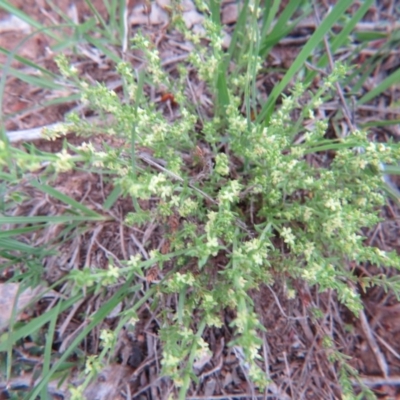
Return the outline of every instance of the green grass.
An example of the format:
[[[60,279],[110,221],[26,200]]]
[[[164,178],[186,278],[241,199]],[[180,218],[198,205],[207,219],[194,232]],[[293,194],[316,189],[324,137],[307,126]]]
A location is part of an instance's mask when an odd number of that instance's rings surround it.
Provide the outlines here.
[[[0,231],[0,272],[14,268],[13,280],[25,286],[36,286],[45,282],[61,294],[49,310],[21,325],[16,314],[0,341],[0,352],[6,353],[4,378],[10,381],[19,369],[12,352],[29,337],[38,346],[42,359],[34,389],[24,395],[26,399],[46,398],[48,382],[63,375],[66,380],[66,366],[72,362],[81,373],[83,384],[74,390],[81,395],[96,375],[95,368],[85,375],[84,344],[94,340],[94,333],[103,329],[97,360],[101,365],[114,361],[113,348],[123,327],[135,322],[144,304],[158,322],[163,355],[161,372],[175,384],[174,395],[183,400],[197,379],[193,371],[194,362],[210,351],[205,339],[205,331],[223,325],[222,315],[228,308],[236,314],[229,327],[233,339],[228,345],[242,348],[248,367],[247,376],[261,394],[267,386],[260,349],[262,325],[250,293],[276,281],[285,283],[288,297],[297,297],[296,280],[322,291],[332,291],[341,304],[357,315],[362,305],[356,286],[361,282],[346,266],[352,262],[400,268],[399,257],[364,246],[360,228],[373,227],[379,222],[378,211],[385,201],[381,164],[387,173],[398,174],[399,145],[392,143],[372,149],[366,133],[351,132],[343,138],[326,135],[329,123],[338,125],[350,108],[372,103],[399,81],[400,68],[394,69],[368,93],[363,88],[370,74],[382,63],[399,40],[399,33],[361,32],[355,30],[374,3],[370,0],[360,3],[339,0],[330,11],[318,8],[321,18],[287,70],[267,64],[281,39],[288,38],[302,20],[315,14],[314,2],[290,0],[284,8],[279,0],[266,1],[256,14],[249,1],[244,1],[227,50],[220,49],[220,2],[213,0],[203,3],[208,8],[206,28],[210,51],[206,51],[203,43],[196,44],[187,61],[170,74],[163,70],[154,45],[145,34],[127,32],[125,1],[104,1],[108,16],[101,15],[90,0],[85,2],[93,16],[77,25],[50,1],[61,22],[55,26],[44,26],[5,0],[0,0],[0,7],[27,22],[33,30],[15,49],[0,49],[7,57],[0,83],[0,105],[4,100],[7,77],[13,77],[47,93],[49,100],[41,106],[68,105],[73,101],[84,104],[82,115],[69,114],[68,124],[53,134],[62,138],[64,151],[53,155],[30,145],[20,149],[7,141],[5,123],[19,114],[2,115],[1,174],[0,225],[8,229]],[[95,83],[72,68],[84,58],[78,54],[79,45],[96,49],[113,67],[121,79],[123,100],[104,84]],[[95,297],[98,307],[76,315],[83,327],[61,355],[52,346],[59,324],[77,301],[91,302]],[[47,35],[57,56],[58,73],[18,54],[25,42],[39,33]],[[327,356],[338,372],[343,395],[354,393],[350,380],[357,375],[331,339],[324,342]],[[65,189],[84,170],[88,175],[85,195],[79,196],[71,189],[65,193],[54,186],[59,173],[71,173]],[[168,90],[176,97],[180,114],[172,122],[157,107],[154,97]],[[46,276],[46,263],[55,254],[59,259],[68,248],[63,277],[53,283]],[[187,81],[202,82],[212,100],[212,107],[196,102],[187,93]],[[377,285],[400,295],[398,281],[383,276],[363,277],[362,286]],[[338,91],[345,93],[344,102],[325,124],[318,113],[319,107],[336,99]],[[126,233],[146,237],[134,258],[123,242]],[[182,30],[188,41],[197,39],[183,25],[178,10],[172,10],[170,29]],[[106,266],[101,267],[83,260],[96,245],[105,253]],[[266,71],[281,78],[268,94],[258,85]],[[360,65],[359,56],[376,39],[386,39],[378,51]],[[112,332],[107,331],[106,317],[120,304],[124,305]],[[319,161],[328,151],[336,155],[316,168],[305,161],[307,155]],[[99,240],[104,231],[123,244],[109,248]],[[84,123],[82,116],[88,110],[100,119],[99,127]],[[394,121],[360,121],[369,131]],[[145,63],[136,69],[131,66],[130,51],[135,51]],[[330,59],[347,50],[346,63],[333,65]],[[83,242],[87,253],[74,263],[73,253]],[[67,131],[83,137],[79,145],[68,142]],[[94,140],[99,130],[111,140],[111,144]],[[11,65],[14,60],[36,73],[26,73]],[[23,207],[36,197],[41,208]],[[155,266],[159,276],[153,279],[150,273]],[[373,395],[364,387],[364,395]]]

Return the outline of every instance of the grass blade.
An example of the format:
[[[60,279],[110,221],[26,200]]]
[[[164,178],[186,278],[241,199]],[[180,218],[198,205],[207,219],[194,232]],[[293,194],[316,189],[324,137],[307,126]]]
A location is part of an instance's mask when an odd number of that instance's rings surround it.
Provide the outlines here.
[[[58,369],[61,364],[66,360],[79,344],[88,334],[93,328],[103,321],[103,320],[117,305],[124,297],[133,278],[132,274],[120,289],[90,318],[90,322],[88,324],[82,331],[73,341],[68,349],[63,354],[58,361],[54,364],[49,372],[37,385],[30,395],[28,400],[35,400],[36,397],[47,384],[50,378]],[[141,289],[141,285],[137,285],[137,290]],[[153,292],[149,290],[146,294]]]
[[[56,79],[57,75],[54,73],[46,69],[39,65],[24,57],[18,55],[14,55],[14,59],[23,64],[36,70],[44,75],[48,76],[51,79]],[[8,50],[1,46],[0,47],[0,53],[2,53],[8,56],[12,56],[11,51]]]
[[[371,100],[386,90],[390,87],[397,84],[400,80],[400,68],[397,69],[397,70],[385,79],[382,82],[369,92],[365,94],[362,98],[358,100],[357,105],[361,105]]]
[[[271,31],[268,34],[267,25],[262,28],[262,35],[263,39],[261,43],[259,54],[262,58],[266,57],[271,47],[278,43],[280,39],[284,37],[306,16],[312,10],[306,11],[301,16],[297,18],[289,25],[286,25],[290,19],[299,8],[303,2],[299,2],[298,0],[291,0],[287,6],[284,9],[275,24]],[[270,13],[274,11],[271,9]]]
[[[85,215],[97,218],[100,220],[104,218],[104,217],[80,203],[76,201],[68,196],[49,186],[45,184],[42,184],[35,180],[32,180],[30,183],[32,186],[53,197],[67,204],[76,210],[81,211]]]
[[[51,363],[52,345],[53,345],[55,329],[56,327],[57,319],[60,313],[60,307],[61,303],[59,301],[54,308],[55,312],[51,319],[45,341],[46,342],[43,360],[42,376],[44,377],[49,375]],[[48,394],[47,388],[43,388],[41,396],[42,399],[47,398]]]
[[[37,77],[32,75],[26,74],[22,72],[17,69],[10,67],[9,69],[9,73],[21,80],[33,86],[35,86],[46,89],[55,90],[59,90],[64,89],[62,85],[57,84],[52,80],[41,77]]]
[[[35,226],[27,227],[10,230],[6,231],[0,232],[0,239],[7,238],[11,238],[9,237],[15,236],[26,233],[32,232],[41,228],[42,227],[37,225]]]
[[[400,119],[394,119],[392,120],[382,120],[384,121],[379,120],[369,121],[364,123],[360,123],[358,124],[359,126],[364,128],[384,126],[400,125]]]
[[[270,27],[279,9],[279,5],[281,4],[281,0],[267,0],[265,5],[265,9],[263,23],[261,30],[261,37],[265,37],[270,29]],[[285,7],[288,9],[289,5]],[[260,51],[260,55],[262,56],[261,53]]]
[[[113,36],[111,31],[104,19],[103,19],[101,15],[97,10],[97,9],[93,4],[91,0],[85,0],[85,2],[88,6],[92,13],[98,21],[103,28],[107,38],[109,42],[113,43]]]
[[[106,200],[103,205],[103,207],[105,210],[109,210],[118,199],[122,191],[121,187],[119,186],[115,186],[111,193],[108,196]]]
[[[343,28],[340,32],[332,41],[330,46],[332,53],[335,53],[345,42],[349,40],[349,36],[352,31],[359,22],[368,11],[375,0],[365,0],[348,23],[342,24]],[[325,67],[328,63],[328,55],[324,54],[317,63],[317,67],[321,68]],[[318,73],[315,71],[311,71],[307,76],[305,80],[307,86]]]
[[[18,251],[22,252],[26,254],[40,254],[42,253],[42,249],[40,249],[33,247],[14,239],[10,238],[0,238],[0,249],[5,249],[8,251]]]
[[[42,223],[63,224],[65,223],[91,221],[91,222],[107,220],[109,218],[99,215],[98,217],[90,216],[85,216],[69,214],[70,215],[56,216],[35,216],[31,217],[23,216],[0,216],[0,225],[5,224],[27,224]]]
[[[310,38],[301,51],[279,84],[272,91],[267,101],[262,108],[261,112],[257,118],[257,123],[263,120],[267,123],[270,115],[280,94],[281,94],[294,76],[304,64],[308,57],[323,39],[326,34],[338,20],[353,2],[346,0],[339,0],[331,11],[322,22],[318,28]]]
[[[52,28],[48,27],[47,28],[34,19],[25,14],[25,13],[5,0],[0,0],[0,8],[1,8],[7,12],[14,15],[30,25],[31,26],[37,29],[42,31],[47,35],[53,39],[57,41],[61,40],[58,36],[54,35],[51,31]]]
[[[4,341],[0,343],[0,352],[7,351],[9,347],[14,345],[17,341],[23,338],[31,335],[54,318],[54,314],[58,315],[70,307],[82,298],[82,294],[79,294],[74,296],[67,300],[63,301],[58,309],[53,308],[45,313],[25,324],[22,327],[15,331],[10,330],[9,333],[10,340]]]

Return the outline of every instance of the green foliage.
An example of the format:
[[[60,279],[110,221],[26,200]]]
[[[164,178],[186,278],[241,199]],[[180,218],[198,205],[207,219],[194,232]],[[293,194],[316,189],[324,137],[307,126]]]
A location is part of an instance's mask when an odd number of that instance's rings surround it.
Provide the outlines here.
[[[149,38],[137,33],[132,43],[132,49],[141,51],[146,61],[145,73],[136,75],[130,64],[121,61],[115,66],[124,83],[124,102],[101,82],[93,85],[82,79],[64,56],[57,57],[58,66],[65,80],[79,90],[81,101],[92,108],[95,113],[109,123],[103,126],[104,133],[124,139],[127,145],[116,148],[106,147],[100,151],[90,141],[79,146],[71,146],[54,156],[38,155],[27,157],[25,153],[14,151],[16,164],[22,174],[37,168],[44,159],[50,160],[45,175],[71,170],[77,167],[107,171],[117,189],[107,201],[108,209],[119,195],[133,200],[135,213],[126,214],[124,222],[127,226],[141,227],[151,220],[163,223],[169,216],[178,215],[183,222],[170,238],[169,252],[162,254],[155,249],[149,249],[150,259],[145,261],[133,256],[124,269],[110,264],[109,270],[82,269],[68,275],[74,296],[94,286],[95,293],[116,282],[125,273],[132,282],[133,275],[144,276],[147,269],[155,265],[167,273],[160,282],[154,283],[147,296],[174,293],[179,300],[175,310],[164,310],[160,335],[163,345],[163,372],[174,379],[183,399],[193,376],[193,363],[209,352],[208,346],[201,336],[206,326],[221,327],[224,309],[234,309],[236,316],[230,325],[236,334],[230,345],[242,349],[249,376],[260,389],[267,384],[259,364],[262,326],[255,312],[250,290],[273,282],[275,277],[285,278],[291,288],[293,280],[300,279],[321,291],[333,289],[341,302],[357,315],[362,306],[357,286],[382,285],[400,295],[400,284],[383,276],[358,279],[348,266],[353,262],[400,268],[400,257],[365,245],[361,228],[372,227],[379,222],[378,211],[384,203],[382,165],[395,166],[400,156],[400,147],[393,143],[370,143],[365,131],[358,130],[339,138],[327,138],[328,121],[319,119],[317,109],[332,96],[335,83],[345,80],[352,71],[348,65],[338,63],[315,91],[308,90],[296,73],[323,37],[347,8],[347,1],[339,1],[263,107],[258,118],[251,117],[257,99],[254,82],[263,65],[262,58],[275,42],[261,39],[257,22],[262,10],[254,5],[241,13],[240,21],[248,27],[242,38],[247,45],[230,50],[228,59],[222,48],[221,25],[215,17],[219,12],[213,1],[204,25],[211,46],[203,46],[198,35],[186,30],[176,14],[175,23],[195,47],[188,60],[216,100],[212,117],[200,112],[198,104],[192,104],[184,91],[188,70],[183,66],[178,67],[179,75],[174,81],[163,69],[158,53]],[[150,100],[145,89],[151,86],[160,91],[166,88],[173,93],[179,106],[178,117],[172,123]],[[70,200],[47,185],[34,183],[38,187],[79,211],[72,219],[100,220],[102,216]],[[64,128],[46,133],[52,139],[72,131],[84,135],[92,133],[90,124],[71,114]],[[75,346],[124,296],[120,289],[75,341]],[[346,395],[353,391],[349,376],[355,375],[341,358],[340,378]],[[139,200],[150,200],[156,205],[151,211],[141,210]],[[294,82],[278,106],[276,100],[293,77]],[[267,31],[274,16],[265,15],[262,31]],[[309,159],[322,154],[324,159],[317,168]],[[227,68],[231,60],[238,60],[233,74]],[[98,370],[97,360],[91,360],[87,369]],[[291,10],[280,17],[290,20],[294,2],[290,2]],[[397,72],[379,88],[383,91],[396,76]],[[272,31],[278,40],[285,32],[276,28]],[[112,348],[111,339],[104,333],[107,350]],[[4,158],[6,150],[4,145],[0,150],[0,160]],[[38,386],[37,393],[44,388],[47,378]],[[52,222],[44,217],[31,221]],[[246,107],[244,114],[240,109],[244,99]],[[46,365],[49,374],[57,368]],[[166,267],[168,262],[175,266],[172,271]],[[7,223],[7,217],[0,217],[0,223]],[[75,388],[77,399],[83,391]],[[66,222],[62,218],[53,222]]]
[[[378,222],[377,211],[384,203],[380,165],[393,163],[400,155],[400,149],[398,145],[370,143],[364,131],[355,131],[343,138],[326,139],[328,123],[315,117],[317,109],[332,89],[335,82],[344,79],[350,68],[338,63],[316,93],[309,93],[310,100],[304,105],[305,88],[298,81],[272,115],[268,126],[249,119],[238,110],[243,88],[251,82],[229,76],[229,101],[224,113],[216,112],[214,117],[206,121],[200,130],[195,127],[199,117],[181,92],[176,92],[180,100],[180,117],[171,125],[149,100],[135,105],[136,84],[128,64],[122,63],[116,67],[127,83],[130,102],[122,104],[114,92],[101,85],[90,86],[82,81],[76,81],[81,90],[83,101],[87,101],[99,115],[112,114],[117,122],[109,129],[109,133],[124,136],[134,124],[136,145],[151,148],[155,156],[163,159],[164,168],[150,169],[139,166],[132,172],[129,149],[110,149],[106,152],[98,152],[86,145],[78,149],[90,167],[94,165],[113,171],[124,196],[132,196],[137,199],[158,199],[160,217],[177,212],[183,219],[192,216],[194,235],[185,235],[179,231],[171,242],[171,253],[163,256],[164,261],[179,262],[173,251],[183,250],[180,263],[193,265],[193,271],[176,273],[160,283],[159,290],[166,293],[176,293],[179,297],[179,308],[171,319],[165,317],[161,335],[164,345],[163,370],[181,387],[190,375],[192,366],[184,367],[189,356],[200,357],[208,346],[193,331],[193,315],[208,326],[221,326],[221,310],[228,307],[236,310],[236,318],[231,324],[237,334],[231,345],[241,345],[249,366],[249,374],[259,387],[266,384],[258,365],[260,340],[257,333],[262,327],[254,311],[249,290],[272,282],[272,273],[285,274],[291,280],[300,278],[320,290],[335,289],[340,301],[356,314],[362,307],[356,288],[357,279],[348,268],[349,262],[371,262],[377,265],[399,267],[399,257],[364,245],[360,229],[373,226]],[[202,48],[192,54],[190,61],[198,70],[199,77],[213,89],[223,56],[216,26],[209,20],[211,51]],[[169,78],[161,69],[157,51],[152,49],[147,39],[137,35],[133,47],[145,51],[148,63],[148,77],[158,89],[161,83],[168,87],[172,86]],[[182,154],[195,148],[199,142],[213,160],[204,180],[196,182],[189,176],[190,166],[184,163]],[[304,156],[334,149],[335,157],[319,168],[310,164]],[[72,76],[65,59],[59,57],[58,64],[66,77]],[[224,255],[227,261],[221,271],[214,261],[216,255]],[[143,212],[138,210],[137,218],[130,214],[125,222],[141,223]],[[257,223],[251,223],[247,206],[253,201],[257,204],[252,217]],[[158,255],[153,252],[152,260],[161,267]],[[211,283],[206,270],[215,270]],[[211,207],[207,204],[208,196],[214,201]],[[303,128],[304,119],[308,119],[308,128]],[[282,245],[273,244],[278,239]],[[254,61],[248,56],[249,65]],[[234,177],[234,168],[239,174]]]

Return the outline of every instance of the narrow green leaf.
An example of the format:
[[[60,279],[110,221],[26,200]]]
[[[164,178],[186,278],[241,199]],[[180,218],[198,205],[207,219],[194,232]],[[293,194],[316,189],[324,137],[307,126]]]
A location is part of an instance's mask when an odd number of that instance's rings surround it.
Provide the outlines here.
[[[90,321],[87,325],[73,341],[69,347],[62,355],[58,361],[54,364],[49,372],[37,385],[29,396],[29,400],[35,400],[36,397],[47,384],[50,378],[58,369],[70,355],[84,338],[85,338],[94,327],[101,323],[104,319],[117,305],[124,298],[133,278],[132,274],[123,286],[90,318]],[[137,285],[138,291],[142,286]]]
[[[10,67],[9,69],[9,73],[21,80],[33,86],[36,86],[41,88],[55,90],[59,90],[63,89],[63,86],[54,82],[54,80],[46,77],[43,77],[26,74],[17,69]]]
[[[54,340],[54,336],[57,320],[60,314],[60,310],[61,302],[58,302],[54,309],[55,311],[50,321],[49,327],[46,336],[46,341],[44,354],[43,358],[42,377],[48,376],[49,374],[51,363],[52,348]],[[42,399],[48,396],[47,387],[43,387],[41,397]]]
[[[30,17],[21,10],[8,2],[7,0],[0,0],[0,8],[1,8],[8,13],[12,14],[16,16],[31,26],[37,29],[42,31],[47,35],[57,41],[60,40],[58,39],[60,38],[52,33],[50,28],[47,28],[34,19]]]
[[[32,186],[53,197],[61,201],[70,206],[75,210],[79,210],[86,215],[99,219],[99,220],[104,219],[104,217],[68,196],[62,193],[48,185],[39,183],[37,180],[31,180],[30,183]]]
[[[365,94],[362,98],[358,100],[357,104],[360,105],[365,103],[371,100],[386,90],[393,85],[399,84],[397,83],[400,82],[400,68],[398,68],[398,69],[385,79],[373,89],[369,92]]]
[[[112,41],[112,34],[108,26],[105,21],[100,14],[95,6],[92,2],[91,0],[85,0],[86,3],[95,17],[96,17],[99,23],[100,23],[104,30],[104,31],[108,33],[105,36]]]
[[[354,33],[355,39],[359,41],[366,41],[368,42],[383,39],[387,39],[388,37],[388,33],[384,32],[368,31],[362,32],[364,31],[358,31]]]
[[[220,113],[224,113],[226,108],[229,104],[230,100],[229,99],[229,95],[227,85],[225,67],[225,63],[221,61],[219,68],[217,81],[216,86],[218,103],[217,108],[217,112]]]
[[[385,173],[393,175],[400,175],[400,166],[394,165],[385,165],[384,170]]]
[[[270,30],[271,25],[279,9],[279,5],[281,4],[281,0],[268,0],[265,2],[264,11],[263,22],[261,30],[261,37],[265,37]],[[289,7],[289,5],[288,4],[285,8],[285,9]],[[261,53],[261,49],[260,54],[262,57]],[[261,47],[262,49],[262,44]]]
[[[85,33],[84,38],[85,40],[103,52],[103,54],[107,56],[108,58],[116,63],[118,63],[122,61],[120,57],[117,55],[111,50],[107,48],[105,44],[103,44],[101,39],[96,39]]]
[[[0,224],[25,224],[44,223],[48,223],[59,224],[68,223],[80,221],[93,221],[91,222],[98,221],[106,220],[109,218],[99,215],[98,217],[92,216],[87,216],[68,214],[70,215],[54,216],[35,216],[31,217],[25,216],[0,216]]]
[[[117,31],[118,31],[121,43],[121,47],[123,47],[123,42],[124,38],[128,35],[129,29],[126,33],[126,29],[129,27],[125,25],[126,12],[129,16],[129,11],[125,8],[127,8],[127,4],[126,0],[118,0],[119,20],[119,26],[115,28],[113,28]]]
[[[319,44],[327,33],[343,14],[352,3],[352,1],[344,0],[339,0],[334,7],[322,22],[321,24],[310,38],[301,51],[279,84],[272,91],[267,101],[264,105],[257,119],[257,123],[263,120],[267,122],[272,111],[279,96],[294,76],[304,64],[308,57]]]
[[[290,0],[290,2],[286,5],[278,19],[269,33],[266,26],[262,28],[262,39],[259,54],[262,58],[265,58],[270,48],[279,42],[280,39],[284,37],[293,30],[295,26],[311,12],[310,6],[308,11],[307,8],[302,15],[296,18],[293,22],[288,25],[288,22],[292,17],[299,9],[303,2],[298,0]],[[274,6],[279,6],[279,4],[274,4]],[[275,11],[275,10],[271,10],[272,14]],[[279,1],[276,3],[280,3]]]
[[[122,190],[120,186],[115,186],[111,193],[108,196],[105,202],[104,203],[103,207],[105,210],[109,210],[115,203],[118,199],[120,195],[122,192]]]
[[[38,71],[52,79],[55,79],[58,75],[54,73],[37,64],[26,58],[15,54],[16,55],[13,55],[14,59],[21,63]],[[0,53],[2,53],[8,56],[12,56],[11,51],[1,46],[0,47]]]
[[[362,122],[358,124],[361,127],[365,128],[374,127],[385,126],[400,125],[400,119],[395,119],[391,120],[382,120],[370,121],[363,123]]]
[[[222,24],[221,23],[220,17],[221,11],[221,2],[218,0],[210,0],[209,4],[210,6],[211,17],[213,22],[218,25]]]
[[[248,4],[249,0],[245,0],[242,6],[239,16],[235,25],[235,28],[231,38],[230,46],[229,47],[227,53],[225,69],[225,73],[227,74],[227,69],[232,58],[235,50],[237,46],[239,37],[243,34],[245,27],[247,16]]]
[[[38,254],[42,253],[42,249],[35,248],[31,246],[21,242],[15,239],[9,238],[0,238],[0,249],[4,249],[8,251],[18,251],[22,252],[26,254]]]
[[[45,313],[25,324],[19,329],[14,331],[10,331],[9,334],[11,336],[11,340],[9,341],[0,342],[0,352],[8,350],[8,346],[13,346],[17,341],[34,333],[53,318],[54,314],[58,315],[69,308],[74,304],[81,299],[82,295],[80,294],[75,296],[74,296],[67,300],[61,302],[59,309],[53,308]]]
[[[6,231],[0,231],[0,239],[6,238],[10,238],[13,236],[19,235],[35,231],[42,228],[40,225],[35,225],[37,226],[33,226],[15,229],[10,230]]]
[[[341,31],[331,41],[331,45],[330,47],[333,54],[340,48],[349,40],[349,36],[355,27],[368,11],[375,0],[365,0],[358,9],[353,16],[347,23],[342,25],[343,27]],[[328,55],[324,54],[317,63],[317,67],[321,68],[325,67],[328,63]],[[317,75],[317,71],[310,71],[305,80],[305,84],[308,85],[314,78]]]

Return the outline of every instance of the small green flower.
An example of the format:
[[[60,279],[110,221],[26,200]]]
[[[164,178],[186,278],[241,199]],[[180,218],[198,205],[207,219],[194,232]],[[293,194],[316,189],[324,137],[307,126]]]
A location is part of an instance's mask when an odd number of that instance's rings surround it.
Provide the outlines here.
[[[115,333],[109,330],[103,329],[100,334],[100,339],[102,342],[104,348],[111,349],[114,347],[116,341],[116,337]]]
[[[294,247],[295,243],[295,237],[292,232],[292,230],[291,228],[283,227],[281,231],[281,235],[284,240],[284,242],[292,247]]]
[[[106,272],[106,277],[109,278],[109,282],[115,283],[119,277],[120,276],[120,272],[119,268],[110,263],[107,271]]]
[[[72,387],[73,386],[69,387],[70,397],[71,400],[85,400],[86,398],[84,395],[84,386]]]
[[[224,153],[219,153],[216,157],[216,162],[215,171],[219,174],[223,176],[225,176],[229,174],[229,161],[227,155]]]
[[[96,355],[91,355],[87,357],[85,365],[85,373],[86,375],[91,374],[95,375],[99,373],[101,370],[102,366],[98,356]]]

